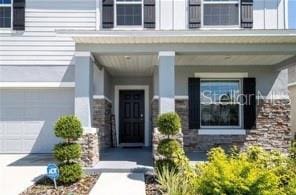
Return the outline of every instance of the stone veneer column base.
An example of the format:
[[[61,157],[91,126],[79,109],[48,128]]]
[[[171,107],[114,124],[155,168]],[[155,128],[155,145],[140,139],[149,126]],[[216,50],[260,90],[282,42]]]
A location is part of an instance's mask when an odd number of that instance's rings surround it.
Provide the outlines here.
[[[153,160],[154,162],[158,160],[165,158],[157,152],[157,148],[161,140],[168,139],[166,138],[174,139],[178,140],[183,147],[183,133],[182,135],[181,130],[177,135],[171,136],[164,135],[159,132],[158,128],[154,128],[153,131],[152,146],[152,150]]]
[[[153,99],[151,103],[151,109],[152,125],[151,123],[152,127],[152,131],[156,126],[157,128],[157,119],[159,112],[159,103],[158,99]]]
[[[275,149],[286,153],[290,144],[291,136],[292,138],[290,127],[290,104],[288,99],[272,100],[260,100],[257,109],[257,114],[256,129],[246,130],[246,135],[198,135],[198,129],[188,129],[188,99],[177,99],[175,102],[175,109],[181,118],[182,122],[182,127],[184,146],[185,151],[200,151],[204,152],[210,150],[211,148],[219,146],[225,149],[228,149],[234,145],[242,149],[252,145],[260,146],[268,150]],[[152,127],[156,128],[156,120],[159,112],[158,109],[158,100],[154,99],[152,102]]]
[[[105,99],[93,99],[93,126],[100,129],[99,134],[100,150],[102,150],[109,147],[112,147],[111,134],[111,118],[112,110],[111,112],[112,107],[112,103]]]
[[[92,167],[96,165],[99,161],[99,142],[97,129],[92,129],[90,130],[86,129],[82,137],[83,138],[80,138],[79,142],[81,145],[82,150],[81,163],[84,167]]]

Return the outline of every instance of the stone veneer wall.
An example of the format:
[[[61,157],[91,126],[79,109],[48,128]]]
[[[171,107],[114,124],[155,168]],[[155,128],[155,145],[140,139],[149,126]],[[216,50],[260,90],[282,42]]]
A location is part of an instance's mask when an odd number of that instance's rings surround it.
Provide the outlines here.
[[[290,124],[290,105],[289,100],[284,99],[280,100],[275,100],[273,103],[267,100],[259,101],[257,108],[257,114],[256,129],[248,130],[246,135],[198,135],[198,130],[192,129],[188,129],[188,99],[177,99],[175,102],[175,108],[182,121],[182,127],[184,146],[185,150],[190,151],[207,151],[213,147],[220,146],[227,149],[234,145],[238,146],[239,148],[243,149],[247,146],[254,145],[258,145],[266,149],[278,149],[284,152],[287,151],[291,137]],[[158,101],[156,98],[152,103],[152,126],[156,128],[156,120],[158,113]]]
[[[157,128],[157,119],[159,112],[159,105],[158,101],[159,103],[158,99],[153,99],[151,103],[151,113],[152,117],[151,115],[152,120],[151,123],[152,129],[153,131],[156,126]]]
[[[85,167],[92,167],[96,165],[99,161],[99,145],[98,134],[96,133],[85,133],[79,141],[80,144],[82,149],[81,164]]]
[[[93,125],[95,128],[99,128],[99,140],[100,150],[104,149],[105,148],[111,147],[111,119],[112,109],[112,105],[108,100],[104,99],[94,99],[93,102]]]
[[[277,149],[287,153],[290,143],[292,137],[292,133],[290,127],[290,115],[291,107],[289,99],[281,99],[279,100],[263,100],[259,101],[257,108],[258,112],[257,113],[256,129],[252,129],[248,132],[246,137],[245,146],[254,145],[258,145],[269,150],[272,149]]]

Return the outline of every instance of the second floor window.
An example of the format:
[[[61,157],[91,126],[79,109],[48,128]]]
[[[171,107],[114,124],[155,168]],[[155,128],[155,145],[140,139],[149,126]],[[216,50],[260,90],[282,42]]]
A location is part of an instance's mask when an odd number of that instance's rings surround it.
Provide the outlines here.
[[[116,12],[115,10],[116,16],[116,25],[119,26],[142,26],[142,18],[143,8],[143,4],[142,0],[116,0]]]
[[[0,0],[0,28],[11,28],[12,20],[12,0]]]
[[[205,27],[208,26],[238,26],[239,24],[239,0],[203,0],[203,24]]]

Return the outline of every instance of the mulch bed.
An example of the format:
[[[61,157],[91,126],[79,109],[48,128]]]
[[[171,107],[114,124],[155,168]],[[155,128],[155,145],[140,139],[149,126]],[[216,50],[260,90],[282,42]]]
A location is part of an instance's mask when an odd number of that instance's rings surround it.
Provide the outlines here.
[[[157,183],[155,175],[145,175],[146,192],[146,195],[161,195],[161,192],[159,190],[159,184]]]
[[[44,177],[38,181],[33,185],[25,190],[25,191],[20,194],[23,195],[70,195],[68,194],[75,195],[87,195],[95,184],[99,177],[99,175],[88,175],[84,177],[79,181],[71,185],[62,185],[56,184],[58,185],[57,189],[54,189],[53,182],[49,179],[46,177]]]

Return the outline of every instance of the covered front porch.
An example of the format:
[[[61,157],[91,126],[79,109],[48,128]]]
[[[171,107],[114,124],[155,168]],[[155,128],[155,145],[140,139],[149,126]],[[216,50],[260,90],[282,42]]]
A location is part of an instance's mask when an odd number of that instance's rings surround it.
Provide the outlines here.
[[[288,146],[290,133],[288,125],[289,121],[288,87],[287,68],[296,61],[296,35],[294,31],[266,31],[246,30],[234,33],[230,31],[191,32],[143,32],[142,34],[125,31],[86,33],[72,32],[76,43],[75,66],[75,114],[79,117],[86,128],[99,128],[100,149],[112,147],[130,147],[149,146],[153,145],[153,132],[158,114],[169,112],[177,112],[182,120],[182,128],[185,150],[190,151],[206,152],[209,148],[216,146],[227,147],[233,145],[241,146],[257,144],[267,148],[277,147],[283,150]],[[256,92],[265,100],[278,100],[274,105],[264,103],[257,106],[257,117],[256,126],[246,130],[244,123],[244,108],[239,110],[236,127],[208,128],[200,124],[199,128],[190,127],[191,118],[189,117],[190,103],[189,78],[199,78],[203,80],[237,80],[243,92],[243,78],[254,78],[256,82]],[[280,108],[282,111],[278,114],[274,111]],[[272,116],[267,115],[267,109]],[[202,117],[196,113],[195,117]]]

